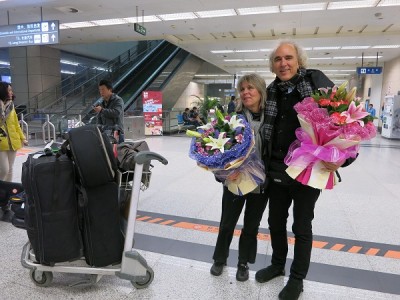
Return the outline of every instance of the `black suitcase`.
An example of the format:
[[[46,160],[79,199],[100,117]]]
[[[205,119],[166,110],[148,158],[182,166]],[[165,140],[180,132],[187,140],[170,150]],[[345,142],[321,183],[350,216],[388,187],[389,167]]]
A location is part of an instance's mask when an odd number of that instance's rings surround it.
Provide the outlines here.
[[[35,253],[36,259],[39,263],[47,265],[53,265],[54,263],[73,260],[81,257],[81,241],[78,220],[78,209],[77,194],[75,184],[75,172],[73,163],[65,154],[58,157],[52,155],[48,156],[44,156],[36,153],[29,155],[27,161],[23,163],[21,180],[26,193],[25,210],[25,223],[29,240]]]
[[[120,227],[120,219],[118,201],[119,186],[114,182],[110,182],[103,185],[89,188],[82,187],[79,196],[79,203],[81,218],[81,229],[83,238],[84,254],[86,261],[90,266],[101,267],[121,262],[124,243],[124,239]]]
[[[106,134],[101,132],[97,126],[93,125],[84,126],[72,129],[68,134],[68,143],[70,148],[72,159],[74,160],[79,173],[82,186],[87,187],[93,187],[114,181],[117,169],[116,159],[114,156],[112,146],[110,141]]]

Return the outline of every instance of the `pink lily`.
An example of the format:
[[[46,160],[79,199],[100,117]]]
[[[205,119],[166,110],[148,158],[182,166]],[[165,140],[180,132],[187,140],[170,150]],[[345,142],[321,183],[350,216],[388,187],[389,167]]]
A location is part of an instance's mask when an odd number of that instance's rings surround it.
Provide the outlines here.
[[[370,114],[364,110],[363,109],[363,103],[361,103],[357,106],[356,106],[354,101],[351,101],[348,110],[341,113],[341,116],[345,116],[346,117],[346,121],[345,122],[349,124],[354,122],[358,122],[362,128],[363,126],[364,128],[364,122],[360,119],[362,119]]]

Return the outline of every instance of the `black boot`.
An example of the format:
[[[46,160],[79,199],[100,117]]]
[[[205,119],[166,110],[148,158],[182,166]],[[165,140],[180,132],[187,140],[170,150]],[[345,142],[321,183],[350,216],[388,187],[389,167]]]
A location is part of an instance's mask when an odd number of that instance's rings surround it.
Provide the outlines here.
[[[299,279],[298,279],[289,278],[289,279],[286,285],[279,294],[279,296],[278,296],[280,300],[297,300],[302,292],[303,292],[303,280]]]
[[[262,283],[267,282],[271,280],[276,277],[285,275],[285,271],[283,267],[278,266],[274,265],[271,265],[267,267],[256,272],[255,278],[257,282]]]
[[[215,276],[220,276],[222,274],[224,266],[226,265],[225,263],[215,262],[214,263],[211,268],[210,271],[211,274]]]
[[[236,275],[236,279],[239,281],[247,281],[249,278],[249,268],[247,264],[245,263],[239,263],[238,266]]]

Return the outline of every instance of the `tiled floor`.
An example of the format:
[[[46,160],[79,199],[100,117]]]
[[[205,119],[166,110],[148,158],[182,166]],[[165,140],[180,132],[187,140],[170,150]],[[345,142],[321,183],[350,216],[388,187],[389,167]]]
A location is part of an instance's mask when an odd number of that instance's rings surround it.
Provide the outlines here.
[[[268,283],[260,284],[254,280],[255,271],[269,263],[271,251],[267,227],[267,209],[261,224],[257,263],[250,266],[250,281],[238,283],[235,278],[238,238],[234,237],[228,266],[220,277],[213,277],[209,272],[212,261],[212,251],[217,237],[216,230],[220,216],[221,186],[210,173],[202,170],[188,156],[189,138],[182,136],[150,137],[146,138],[151,150],[165,156],[170,163],[166,166],[155,161],[150,188],[140,195],[139,214],[141,218],[136,227],[136,247],[153,269],[155,274],[154,280],[148,288],[137,290],[127,281],[106,275],[96,285],[87,287],[73,287],[69,286],[83,277],[78,275],[55,273],[53,284],[48,288],[36,287],[29,278],[29,272],[21,266],[20,259],[21,250],[27,239],[26,231],[13,227],[9,222],[0,222],[0,290],[0,299],[222,299],[275,299],[288,277],[277,278]],[[342,182],[332,190],[323,192],[317,204],[313,226],[315,242],[310,270],[301,299],[400,299],[400,183],[400,141],[378,137],[372,141],[362,145],[358,160],[349,167],[341,170]],[[26,153],[17,157],[14,180],[19,182],[22,162],[26,160]],[[289,247],[289,261],[292,256],[293,246]],[[2,220],[7,220],[7,216],[2,216]],[[287,271],[290,265],[288,260]]]

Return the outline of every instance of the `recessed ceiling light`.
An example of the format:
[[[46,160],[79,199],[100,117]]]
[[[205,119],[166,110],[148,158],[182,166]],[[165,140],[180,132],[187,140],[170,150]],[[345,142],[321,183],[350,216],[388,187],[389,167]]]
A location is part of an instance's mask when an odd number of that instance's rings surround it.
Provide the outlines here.
[[[116,25],[125,24],[129,22],[125,19],[107,19],[103,20],[98,20],[90,21],[99,26],[103,26]]]
[[[377,6],[396,6],[400,5],[400,0],[381,0]]]
[[[266,7],[261,7],[243,8],[238,8],[237,10],[239,15],[244,15],[259,14],[280,13],[279,6],[268,6]]]
[[[212,50],[209,52],[217,54],[218,53],[232,53],[235,51],[231,50]]]
[[[375,6],[376,0],[361,0],[357,1],[347,1],[333,2],[329,2],[327,9],[330,10],[337,9],[341,9],[358,8],[371,7]]]
[[[300,4],[286,5],[282,5],[280,6],[281,12],[295,12],[308,11],[325,10],[326,8],[326,3],[307,3],[305,4]]]
[[[201,18],[207,18],[220,17],[231,16],[235,16],[237,15],[234,9],[227,9],[225,10],[221,10],[207,11],[203,11],[195,12],[196,15]]]
[[[193,19],[199,18],[192,12],[188,12],[186,13],[182,13],[168,14],[158,15],[158,17],[164,21],[176,20]]]
[[[371,47],[369,46],[342,46],[341,49],[344,50],[360,49],[367,49]]]
[[[388,49],[395,48],[400,48],[400,45],[378,45],[370,47],[373,48],[381,48],[385,49],[384,48]]]

